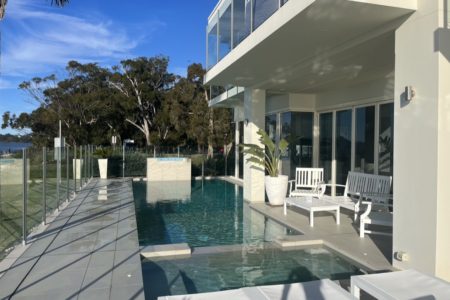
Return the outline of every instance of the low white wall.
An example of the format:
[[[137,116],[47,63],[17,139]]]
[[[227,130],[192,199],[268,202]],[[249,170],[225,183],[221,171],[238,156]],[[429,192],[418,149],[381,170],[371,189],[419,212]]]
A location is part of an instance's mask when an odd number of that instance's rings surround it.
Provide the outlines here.
[[[187,158],[147,158],[147,181],[191,181],[191,160]]]

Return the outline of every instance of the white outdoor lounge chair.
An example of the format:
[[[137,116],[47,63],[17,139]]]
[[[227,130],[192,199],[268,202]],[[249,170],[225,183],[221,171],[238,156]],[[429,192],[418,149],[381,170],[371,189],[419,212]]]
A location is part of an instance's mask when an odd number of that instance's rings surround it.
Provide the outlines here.
[[[289,180],[289,197],[314,196],[319,197],[323,194],[322,190],[323,176],[324,171],[323,168],[296,168],[295,180]]]
[[[411,269],[411,270],[377,274],[354,276],[351,277],[351,287],[352,295],[359,299],[360,297],[360,290],[364,290],[365,292],[378,299],[394,300],[403,299],[431,299],[435,300],[446,299],[450,299],[450,283],[429,275]]]
[[[361,214],[360,219],[360,237],[364,238],[365,234],[372,234],[389,235],[393,234],[385,232],[371,230],[367,229],[365,225],[375,225],[389,227],[393,227],[393,220],[392,205],[389,200],[392,200],[392,196],[388,194],[364,194],[360,196],[362,200],[366,199],[371,201],[361,201],[361,204],[363,204],[367,207],[365,212]]]
[[[356,221],[360,210],[361,200],[361,194],[374,194],[385,195],[389,194],[391,189],[392,177],[389,176],[377,175],[355,172],[349,172],[347,178],[346,185],[332,184],[322,184],[322,189],[324,192],[327,186],[331,186],[344,187],[345,189],[343,195],[337,196],[321,195],[322,199],[338,204],[343,208],[354,211],[354,220]]]
[[[248,287],[235,290],[229,290],[217,292],[205,293],[188,295],[170,296],[159,297],[158,300],[205,300],[209,299],[220,300],[226,300],[230,299],[237,300],[244,300],[248,299],[255,300],[265,299],[274,300],[301,300],[318,299],[343,300],[354,299],[350,294],[335,283],[328,279],[301,283],[254,287]]]

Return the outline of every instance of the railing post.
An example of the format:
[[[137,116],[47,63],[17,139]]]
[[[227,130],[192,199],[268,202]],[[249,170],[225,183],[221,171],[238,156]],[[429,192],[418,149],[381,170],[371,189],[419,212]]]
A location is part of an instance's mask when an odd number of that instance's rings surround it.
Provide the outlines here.
[[[74,145],[74,153],[73,164],[73,168],[72,173],[73,171],[74,188],[74,195],[76,194],[77,190],[77,157],[77,147],[78,146]]]
[[[46,217],[47,209],[46,200],[46,196],[47,190],[46,192],[47,180],[46,176],[47,162],[47,151],[46,147],[43,147],[43,151],[42,158],[43,159],[42,166],[43,166],[42,171],[43,184],[42,191],[42,196],[43,220],[42,219],[44,226],[46,223]]]
[[[28,188],[28,179],[27,172],[28,174],[27,165],[27,150],[23,148],[23,206],[22,225],[23,229],[22,236],[23,238],[22,243],[25,247],[27,240],[26,242],[27,236],[27,208]]]
[[[57,153],[57,172],[56,185],[57,203],[57,209],[59,212],[60,206],[60,190],[61,172],[61,154],[60,147],[58,147],[54,149],[55,153]]]
[[[70,179],[69,175],[70,175],[69,171],[70,165],[69,161],[70,157],[69,153],[70,149],[70,148],[68,145],[66,148],[66,202],[68,202],[70,198]]]
[[[123,175],[122,177],[124,180],[125,174],[125,150],[126,144],[127,143],[123,142],[123,164],[122,162],[123,167],[122,174]]]
[[[83,167],[84,167],[86,162],[83,159],[83,146],[80,146],[80,190],[82,189],[83,185]]]

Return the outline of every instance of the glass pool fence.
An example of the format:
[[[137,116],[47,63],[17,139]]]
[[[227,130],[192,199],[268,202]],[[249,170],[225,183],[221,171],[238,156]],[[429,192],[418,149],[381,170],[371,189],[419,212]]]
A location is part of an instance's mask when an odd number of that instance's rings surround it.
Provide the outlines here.
[[[48,216],[54,213],[65,202],[73,198],[76,192],[80,191],[88,182],[93,175],[93,153],[94,147],[90,145],[59,148],[28,148],[21,151],[0,156],[0,260],[4,258],[12,247],[21,242],[25,244],[33,229],[39,225],[47,222]]]
[[[93,177],[99,177],[98,158],[100,158],[100,154],[108,158],[108,178],[135,177],[147,177],[147,158],[187,158],[191,159],[192,167],[192,177],[199,177],[234,176],[235,172],[235,145],[215,149],[208,152],[208,150],[203,151],[196,148],[184,147],[173,147],[151,146],[142,148],[133,146],[121,147],[98,147],[94,150],[93,173]]]

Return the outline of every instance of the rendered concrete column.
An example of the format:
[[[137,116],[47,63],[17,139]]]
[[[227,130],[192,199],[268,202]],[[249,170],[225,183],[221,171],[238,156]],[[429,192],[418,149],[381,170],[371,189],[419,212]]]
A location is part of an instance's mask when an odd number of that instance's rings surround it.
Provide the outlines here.
[[[450,281],[450,186],[449,181],[450,173],[450,33],[444,21],[444,1],[418,0],[418,10],[396,31],[395,96],[394,168],[394,221],[393,238],[394,266],[401,269],[414,268]],[[406,101],[405,86],[412,86],[417,94],[412,101]],[[395,258],[395,252],[406,252],[409,256],[408,261],[400,261]]]
[[[244,143],[262,145],[259,140],[259,136],[256,132],[260,129],[264,130],[265,122],[265,110],[266,94],[264,90],[250,89],[246,89],[244,95],[244,116],[246,121],[244,123]],[[244,156],[244,200],[252,202],[265,202],[264,180],[265,172],[261,168],[246,162],[246,156]]]

